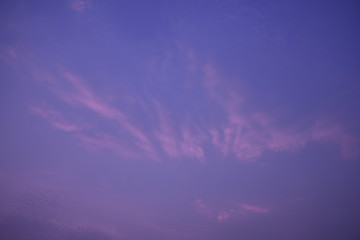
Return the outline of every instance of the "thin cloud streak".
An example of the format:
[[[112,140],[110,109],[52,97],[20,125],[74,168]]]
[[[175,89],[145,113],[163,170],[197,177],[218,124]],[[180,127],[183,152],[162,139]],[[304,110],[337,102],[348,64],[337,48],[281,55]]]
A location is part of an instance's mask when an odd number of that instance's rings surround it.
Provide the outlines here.
[[[84,127],[86,126],[78,124],[72,123],[71,123],[65,119],[63,115],[59,112],[54,110],[42,108],[40,107],[34,106],[30,108],[31,112],[41,117],[47,121],[54,127],[60,130],[67,132],[77,132],[81,131],[86,128]]]
[[[271,210],[264,208],[260,207],[247,204],[241,204],[241,208],[247,211],[249,211],[257,213],[267,213]]]
[[[247,204],[242,203],[240,204],[236,204],[231,206],[225,207],[224,206],[215,208],[216,207],[211,207],[202,199],[201,198],[197,198],[194,202],[194,206],[196,211],[201,215],[205,216],[207,218],[220,223],[225,222],[229,220],[234,217],[239,217],[246,218],[248,215],[248,213],[263,214],[272,212],[270,210],[270,209],[258,206]]]
[[[161,105],[157,102],[155,102],[155,107],[159,124],[157,131],[156,129],[154,134],[156,138],[160,143],[164,152],[170,157],[176,157],[180,155],[179,150],[178,142],[175,136],[174,131],[171,125],[170,121],[166,115],[165,111]]]
[[[63,115],[59,112],[53,110],[37,107],[31,107],[30,110],[50,123],[54,127],[60,130],[65,132],[72,133],[76,140],[89,151],[108,150],[126,159],[132,159],[140,157],[133,148],[129,146],[128,142],[122,142],[117,138],[113,136],[100,132],[96,132],[91,136],[88,131],[89,129],[88,125],[84,124],[77,124],[71,123],[65,119]]]

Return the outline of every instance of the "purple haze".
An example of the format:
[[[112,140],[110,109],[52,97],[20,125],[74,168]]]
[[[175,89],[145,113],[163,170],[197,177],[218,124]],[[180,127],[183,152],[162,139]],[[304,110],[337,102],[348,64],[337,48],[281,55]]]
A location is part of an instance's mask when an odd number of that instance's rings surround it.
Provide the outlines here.
[[[0,1],[1,114],[0,161],[0,238],[6,240],[30,239],[111,240],[201,240],[276,239],[281,240],[360,239],[360,83],[360,4],[356,1],[192,1],[38,0]]]

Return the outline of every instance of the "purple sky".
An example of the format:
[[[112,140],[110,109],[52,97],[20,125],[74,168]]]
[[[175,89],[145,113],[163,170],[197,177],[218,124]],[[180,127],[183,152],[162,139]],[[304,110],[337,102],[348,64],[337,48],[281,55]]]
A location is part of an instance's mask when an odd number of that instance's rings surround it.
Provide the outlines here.
[[[359,1],[286,1],[184,0],[180,1],[54,0],[9,0],[0,2],[0,88],[1,108],[0,129],[0,238],[6,240],[30,239],[117,240],[256,240],[269,239],[286,240],[359,239],[360,233],[360,7]]]

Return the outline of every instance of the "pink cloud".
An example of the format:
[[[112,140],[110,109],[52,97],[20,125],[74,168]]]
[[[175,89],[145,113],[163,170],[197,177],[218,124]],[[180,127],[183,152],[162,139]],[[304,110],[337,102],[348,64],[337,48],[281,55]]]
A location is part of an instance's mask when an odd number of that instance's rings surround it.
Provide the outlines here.
[[[116,109],[109,106],[101,99],[93,93],[93,91],[85,84],[81,78],[73,74],[64,71],[63,75],[65,78],[71,85],[74,91],[70,92],[71,91],[60,91],[60,97],[65,101],[72,104],[80,104],[95,112],[104,117],[117,120],[121,122],[125,119],[125,115]],[[56,89],[59,90],[61,89]]]
[[[270,210],[265,208],[260,207],[247,204],[241,204],[241,208],[247,211],[249,211],[257,213],[266,213],[270,212]]]
[[[155,106],[159,123],[159,127],[155,132],[155,136],[160,143],[164,152],[170,157],[173,158],[181,156],[197,159],[200,163],[204,164],[205,162],[204,158],[205,154],[201,144],[204,139],[204,135],[197,133],[184,126],[180,126],[180,133],[177,135],[175,130],[165,110],[157,101],[153,101]]]
[[[207,203],[206,205],[205,200],[199,198],[195,200],[194,205],[197,212],[202,215],[208,218],[218,222],[221,223],[221,222],[225,222],[234,217],[240,216],[243,218],[248,216],[249,215],[245,212],[250,212],[258,214],[270,213],[270,209],[265,208],[248,204],[239,203],[231,204],[226,204],[226,206],[210,207]]]
[[[271,124],[271,120],[267,120],[266,116],[262,116],[261,120],[257,119],[254,121],[250,115],[229,112],[230,118],[229,122],[223,130],[227,139],[226,143],[230,148],[236,157],[243,160],[248,160],[252,161],[260,157],[264,151],[268,150],[273,151],[295,151],[305,146],[305,145],[308,140],[304,134],[294,129],[289,129],[276,127],[274,124]]]
[[[261,156],[263,152],[267,150],[276,151],[291,151],[296,150],[304,146],[306,141],[300,132],[293,131],[282,128],[276,127],[272,118],[262,112],[246,113],[242,111],[242,107],[245,102],[244,97],[242,97],[237,94],[233,93],[230,97],[224,100],[224,109],[228,117],[223,130],[226,139],[225,143],[232,151],[236,157],[243,160],[252,161]]]
[[[73,10],[78,12],[82,12],[89,8],[91,4],[91,1],[89,0],[71,0],[70,2],[70,6]]]
[[[221,77],[216,67],[212,64],[205,64],[202,69],[204,86],[207,91],[210,98],[220,107],[224,113],[224,117],[221,124],[216,127],[209,127],[208,132],[211,137],[211,142],[218,151],[222,153],[225,157],[231,155],[242,161],[254,161],[262,155],[264,151],[273,151],[277,152],[282,151],[297,151],[304,147],[310,140],[327,141],[332,142],[339,146],[343,157],[346,158],[357,158],[360,154],[359,140],[346,133],[341,125],[321,122],[315,122],[313,127],[306,129],[298,129],[294,127],[278,127],[276,119],[261,111],[243,111],[244,107],[248,104],[244,95],[239,94],[220,86],[220,81]]]
[[[296,131],[292,131],[280,130],[274,128],[270,128],[268,134],[269,137],[266,142],[268,149],[274,151],[295,151],[300,149],[305,146],[305,145],[308,140],[305,134]]]
[[[110,150],[121,156],[126,156],[130,158],[134,158],[134,156],[140,156],[141,151],[148,159],[159,160],[159,158],[155,149],[149,139],[139,128],[135,126],[127,116],[119,110],[111,106],[93,92],[84,82],[81,78],[73,74],[63,71],[64,82],[48,74],[37,71],[35,77],[46,80],[55,91],[59,97],[67,103],[73,105],[82,106],[96,113],[100,116],[107,119],[116,121],[123,129],[129,133],[132,138],[132,141],[140,150],[132,148],[133,154],[129,150],[125,149],[116,137],[104,134],[90,137],[82,132],[81,134],[77,134],[77,138],[81,140],[83,144],[88,150],[97,148]],[[37,107],[35,107],[31,110],[51,123],[50,124],[57,128],[67,132],[80,132],[85,128],[83,125],[71,123],[66,120],[60,113],[55,111]]]
[[[194,204],[196,209],[199,213],[208,217],[208,218],[212,218],[213,217],[213,213],[212,212],[202,199],[199,198],[195,200]]]
[[[344,127],[338,124],[335,124],[329,121],[317,121],[312,129],[311,128],[310,135],[311,139],[321,141],[325,141],[332,142],[340,146],[341,152],[344,158],[353,159],[360,157],[360,144],[358,139],[347,133],[344,129]]]
[[[65,132],[74,133],[77,140],[79,140],[81,145],[83,145],[86,149],[90,151],[105,150],[109,150],[120,156],[128,158],[128,159],[139,158],[139,154],[136,154],[136,151],[125,142],[121,142],[120,140],[113,136],[103,133],[97,132],[93,137],[83,131],[86,129],[85,125],[76,124],[68,122],[60,112],[53,110],[37,107],[32,107],[31,110],[34,113],[40,116],[46,120],[54,127]]]
[[[228,221],[228,220],[234,212],[234,211],[235,210],[231,209],[228,211],[224,211],[220,212],[217,216],[217,221],[220,222],[224,222]]]
[[[87,86],[85,84],[81,78],[73,74],[64,71],[64,76],[66,80],[70,83],[73,88],[74,92],[64,91],[60,91],[60,97],[65,101],[71,104],[79,104],[95,112],[101,116],[108,119],[115,120],[116,122],[136,139],[135,144],[146,153],[148,157],[154,160],[158,160],[159,158],[157,153],[153,145],[145,134],[139,128],[132,124],[128,116],[127,116],[119,110],[113,107],[108,104],[98,96]]]
[[[85,125],[84,124],[80,125],[80,124],[71,123],[65,119],[63,115],[61,113],[54,110],[47,109],[39,107],[31,107],[31,112],[32,112],[40,116],[46,120],[54,127],[63,131],[68,132],[78,132],[84,129]]]
[[[184,127],[181,131],[182,133],[182,137],[183,139],[180,145],[182,153],[186,156],[193,157],[199,160],[200,163],[205,164],[205,160],[204,158],[205,156],[204,151],[200,144],[203,140],[201,136],[198,133],[197,135],[191,132],[190,129]]]
[[[214,146],[224,155],[222,156],[227,156],[229,152],[229,146],[230,140],[224,140],[220,138],[223,137],[219,135],[223,132],[221,132],[218,130],[214,128],[210,128],[209,131],[209,132],[211,136],[211,141]]]
[[[359,140],[344,131],[344,126],[324,121],[315,122],[312,127],[302,129],[291,126],[284,127],[278,124],[278,119],[264,112],[256,109],[252,111],[245,95],[226,88],[227,86],[221,80],[221,75],[214,64],[204,64],[201,70],[203,75],[203,85],[209,98],[219,111],[220,119],[216,122],[210,119],[210,123],[199,128],[194,121],[190,121],[186,124],[177,120],[173,120],[165,107],[150,96],[150,104],[146,106],[150,114],[155,113],[156,119],[150,131],[145,132],[144,128],[139,127],[130,115],[115,107],[89,87],[82,78],[63,69],[60,72],[61,77],[57,78],[50,74],[43,73],[39,71],[32,71],[36,77],[46,80],[62,100],[71,105],[83,107],[95,113],[102,118],[114,121],[129,135],[129,140],[134,146],[132,150],[154,160],[160,160],[159,152],[172,159],[183,157],[196,159],[202,164],[206,163],[206,152],[203,145],[209,143],[225,157],[232,157],[245,162],[252,162],[261,157],[265,151],[282,152],[286,151],[291,152],[298,151],[311,141],[318,141],[331,142],[339,146],[344,158],[355,158],[359,156]],[[62,117],[52,112],[38,109],[37,114],[48,120],[53,126],[64,131],[71,132],[81,131],[82,125],[71,123],[67,121]],[[188,59],[194,58],[195,52],[188,52]]]
[[[169,119],[166,115],[166,113],[164,109],[159,103],[155,101],[155,108],[156,110],[159,123],[159,127],[158,128],[155,132],[155,136],[160,143],[164,152],[170,157],[175,157],[180,155],[179,150],[178,142],[175,135],[174,131]]]

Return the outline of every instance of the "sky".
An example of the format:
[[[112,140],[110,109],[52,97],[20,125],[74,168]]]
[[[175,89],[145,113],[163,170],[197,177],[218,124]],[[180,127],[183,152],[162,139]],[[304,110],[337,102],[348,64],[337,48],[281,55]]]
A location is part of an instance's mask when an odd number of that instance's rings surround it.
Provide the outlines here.
[[[70,240],[240,240],[311,240],[360,239],[360,234],[360,18],[360,3],[354,0],[275,1],[195,0],[168,1],[88,0],[5,0],[0,3],[0,237],[5,240],[39,239]]]

